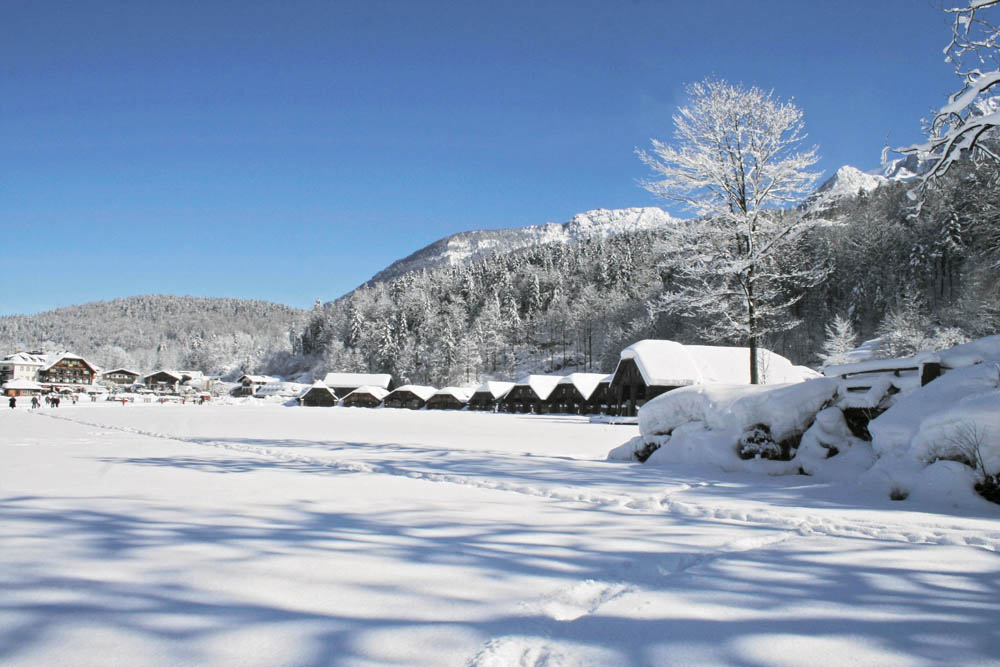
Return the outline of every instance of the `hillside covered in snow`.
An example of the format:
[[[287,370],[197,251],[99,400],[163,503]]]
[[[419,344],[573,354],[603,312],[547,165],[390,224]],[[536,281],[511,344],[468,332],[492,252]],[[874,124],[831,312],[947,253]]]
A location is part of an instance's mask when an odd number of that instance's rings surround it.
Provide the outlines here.
[[[576,214],[571,221],[494,230],[477,230],[462,232],[441,239],[392,264],[374,275],[372,283],[387,281],[410,272],[469,263],[490,255],[506,253],[527,247],[550,243],[573,244],[585,239],[604,238],[624,233],[665,228],[677,220],[658,207],[611,209],[598,209]]]

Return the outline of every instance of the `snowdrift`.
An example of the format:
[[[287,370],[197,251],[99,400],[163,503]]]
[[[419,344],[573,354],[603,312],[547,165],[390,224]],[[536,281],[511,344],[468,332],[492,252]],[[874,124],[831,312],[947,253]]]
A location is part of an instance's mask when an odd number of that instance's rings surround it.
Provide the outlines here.
[[[683,387],[654,398],[639,410],[640,436],[609,452],[609,460],[640,460],[650,465],[707,464],[729,471],[745,471],[772,474],[805,474],[865,486],[896,499],[921,498],[963,507],[985,503],[974,491],[975,486],[1000,482],[1000,334],[937,352],[925,352],[905,360],[882,360],[828,370],[830,376],[787,385],[710,385]],[[861,407],[878,415],[867,424],[868,441],[844,415]],[[941,375],[921,386],[925,363],[940,369]],[[893,369],[917,364],[915,369],[902,372]]]

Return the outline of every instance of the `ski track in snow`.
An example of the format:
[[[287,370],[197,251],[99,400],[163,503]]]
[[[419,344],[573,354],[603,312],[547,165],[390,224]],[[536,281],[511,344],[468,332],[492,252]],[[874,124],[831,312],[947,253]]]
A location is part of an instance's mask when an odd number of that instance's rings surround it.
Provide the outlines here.
[[[187,438],[129,427],[109,425],[52,414],[33,413],[37,415],[101,429],[261,456],[277,461],[301,464],[348,473],[380,474],[438,483],[447,483],[563,501],[585,503],[600,507],[652,514],[671,514],[685,518],[763,526],[803,536],[823,536],[857,538],[891,542],[968,546],[995,552],[1000,550],[1000,532],[970,535],[966,529],[937,526],[920,531],[907,524],[894,525],[886,522],[857,519],[830,519],[817,516],[785,515],[770,510],[755,508],[747,510],[724,507],[715,507],[672,499],[673,496],[693,487],[684,484],[665,492],[642,497],[612,493],[593,493],[565,486],[547,488],[496,480],[402,468],[389,463],[356,463],[293,454],[273,448],[194,438]],[[690,555],[697,560],[680,569],[687,569],[704,560],[747,549],[735,548],[714,553]],[[548,457],[531,457],[543,462]]]

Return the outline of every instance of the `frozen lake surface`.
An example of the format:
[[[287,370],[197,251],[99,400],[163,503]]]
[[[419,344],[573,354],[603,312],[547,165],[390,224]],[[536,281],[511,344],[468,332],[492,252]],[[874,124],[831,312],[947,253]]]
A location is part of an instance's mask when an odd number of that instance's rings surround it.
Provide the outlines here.
[[[637,427],[591,424],[579,417],[267,406],[128,405],[108,404],[0,412],[0,663],[7,665],[691,665],[880,665],[1000,664],[1000,507],[973,514],[943,506],[897,503],[852,487],[818,483],[805,476],[761,477],[690,466],[658,467],[604,461],[608,451],[638,434]]]

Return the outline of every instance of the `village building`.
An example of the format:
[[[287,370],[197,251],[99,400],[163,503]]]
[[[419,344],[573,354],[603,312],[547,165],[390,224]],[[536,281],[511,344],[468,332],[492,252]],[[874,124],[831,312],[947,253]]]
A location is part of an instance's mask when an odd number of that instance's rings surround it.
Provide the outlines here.
[[[119,368],[102,373],[102,380],[109,384],[122,387],[136,385],[139,381],[141,374],[135,371],[123,368]]]
[[[498,402],[498,411],[503,412],[544,414],[549,412],[548,398],[563,376],[549,375],[529,375],[515,383],[514,387]]]
[[[238,380],[238,385],[232,392],[232,396],[255,396],[258,390],[271,383],[280,382],[278,378],[262,375],[256,375],[244,374]]]
[[[593,398],[602,380],[606,378],[606,374],[584,373],[573,373],[561,379],[547,399],[549,406],[549,412],[556,413],[579,414],[598,414],[601,410],[601,404]]]
[[[148,389],[157,393],[179,393],[181,385],[187,383],[204,383],[205,379],[203,374],[199,371],[164,370],[160,370],[143,377],[143,383]]]
[[[44,388],[40,384],[32,380],[18,379],[12,379],[2,384],[3,395],[9,397],[28,396],[43,394]]]
[[[367,386],[379,387],[390,393],[395,387],[391,374],[350,373],[330,372],[324,377],[323,382],[339,396],[346,396],[360,387]]]
[[[28,353],[24,352],[17,352],[3,358],[0,362],[0,384],[12,380],[24,380],[37,381],[39,370],[49,363],[47,356],[39,352]]]
[[[475,411],[488,411],[493,412],[497,410],[499,400],[503,398],[514,386],[514,382],[498,381],[486,381],[476,389],[468,402],[468,409]]]
[[[437,390],[427,401],[426,409],[449,410],[461,410],[466,406],[472,395],[472,390],[467,388],[455,387],[448,387]]]
[[[415,385],[405,385],[392,391],[384,398],[382,403],[384,407],[393,408],[405,408],[414,410],[423,408],[436,391],[434,387]]]
[[[317,380],[312,386],[299,396],[298,400],[301,406],[310,407],[332,407],[337,405],[338,398],[334,392],[321,381]]]
[[[635,416],[642,405],[659,395],[682,386],[706,384],[726,384],[749,385],[749,348],[691,345],[684,345],[674,341],[648,339],[637,342],[622,351],[611,382],[617,414],[623,416]],[[761,376],[765,384],[797,382],[819,375],[805,367],[795,366],[787,359],[764,348],[758,348]]]
[[[343,398],[341,402],[344,407],[351,407],[374,408],[379,407],[384,399],[390,392],[382,387],[372,386],[369,385],[360,387],[351,392]]]
[[[87,387],[93,385],[99,372],[98,368],[82,357],[71,353],[60,353],[52,355],[46,355],[47,364],[38,369],[36,381],[53,389],[59,389],[82,390]]]

